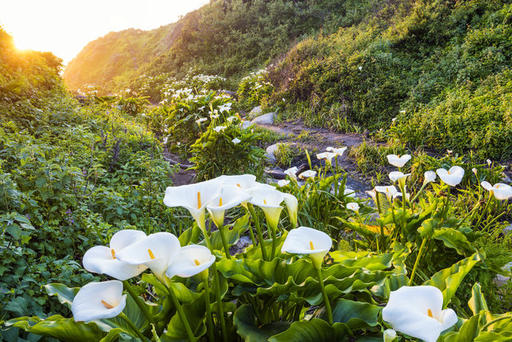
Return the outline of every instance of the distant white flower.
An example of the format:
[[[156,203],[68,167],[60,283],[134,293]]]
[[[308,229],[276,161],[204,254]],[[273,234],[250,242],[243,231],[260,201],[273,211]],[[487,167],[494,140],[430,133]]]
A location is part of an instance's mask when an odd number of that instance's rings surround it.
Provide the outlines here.
[[[283,187],[289,184],[290,182],[291,181],[287,180],[282,179],[284,180],[279,180],[277,183],[279,187]]]
[[[400,168],[404,166],[411,158],[411,155],[407,154],[400,156],[401,155],[389,154],[391,155],[387,155],[387,159],[390,164],[396,167]]]
[[[424,174],[424,180],[423,184],[425,185],[436,180],[437,177],[435,172],[433,171],[426,171]]]
[[[317,156],[317,159],[322,160],[320,159],[325,159],[327,164],[331,164],[332,162],[332,157],[333,159],[336,155],[335,153],[327,152],[321,152],[323,153],[319,153],[315,156]]]
[[[384,193],[387,199],[390,201],[394,198],[395,198],[398,191],[395,186],[376,186],[375,189],[375,191],[382,193]]]
[[[383,320],[391,324],[394,329],[410,336],[421,339],[426,342],[436,342],[442,332],[457,323],[458,319],[456,313],[451,309],[442,310],[443,304],[443,297],[442,293],[438,288],[431,286],[404,286],[396,290],[391,292],[389,300],[387,304],[382,311],[382,316]]]
[[[489,167],[491,166],[492,162],[490,159],[487,159],[486,161]]]
[[[362,66],[358,66],[358,70],[361,71],[362,70]]]
[[[343,156],[344,152],[348,149],[345,146],[340,148],[328,147],[327,146],[326,151],[331,152],[335,154],[335,156],[339,156],[339,157]]]
[[[207,121],[209,119],[205,118],[199,118],[201,119],[197,119],[195,122],[199,125],[203,122]]]
[[[396,117],[392,118],[391,122],[392,120],[393,124],[395,122],[397,118]]]
[[[472,172],[476,175],[474,176],[477,176],[478,170],[476,168],[472,168]]]
[[[485,189],[491,192],[497,200],[507,200],[511,198],[512,198],[512,187],[509,185],[502,183],[497,183],[493,186],[488,182],[487,181],[483,181],[482,183],[481,181],[481,186]]]
[[[218,114],[213,114],[209,116],[213,119],[215,119],[219,118],[219,115]]]
[[[237,138],[233,138],[235,139],[232,139],[232,143],[235,144],[237,144],[241,142],[241,140]]]
[[[349,188],[345,188],[344,191],[344,196],[345,196],[349,197],[354,198],[356,194],[354,190]]]
[[[399,171],[393,171],[389,173],[389,177],[390,179],[393,183],[403,179],[405,181],[406,178],[411,175],[410,173],[406,174],[403,173]]]
[[[441,168],[437,169],[436,172],[440,179],[445,183],[451,186],[456,186],[462,181],[464,174],[464,170],[462,167],[458,166],[453,166],[448,170]]]
[[[226,119],[228,122],[231,122],[239,118],[236,116],[231,116]]]
[[[298,169],[297,167],[292,167],[288,169],[283,172],[291,178],[296,179],[297,175]]]
[[[213,128],[217,133],[222,131],[226,129],[226,126],[217,126]]]
[[[346,204],[346,208],[355,212],[358,212],[360,208],[359,204],[355,202],[351,202],[351,203]]]
[[[303,172],[298,176],[300,179],[313,178],[316,176],[317,172],[312,170],[308,170]]]

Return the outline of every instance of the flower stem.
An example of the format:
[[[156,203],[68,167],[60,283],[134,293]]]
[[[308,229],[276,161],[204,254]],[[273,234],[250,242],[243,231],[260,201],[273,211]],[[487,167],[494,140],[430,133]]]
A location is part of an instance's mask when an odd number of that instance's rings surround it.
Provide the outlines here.
[[[119,317],[125,321],[133,332],[144,342],[149,341],[140,331],[130,319],[122,312],[119,315]]]
[[[261,250],[262,254],[263,260],[268,260],[265,248],[264,247],[264,242],[260,223],[259,219],[256,213],[252,204],[248,202],[248,208],[254,221],[258,237]]]
[[[207,319],[207,328],[208,338],[210,342],[215,342],[214,331],[210,302],[210,297],[209,276],[208,269],[204,271],[203,277],[203,281],[205,290],[205,300]]]
[[[272,260],[274,258],[275,254],[276,244],[277,240],[276,235],[276,229],[278,228],[271,227],[272,241],[271,259],[269,260]]]
[[[225,322],[224,316],[223,305],[220,290],[220,283],[215,263],[212,266],[214,274],[215,287],[215,291],[217,300],[217,312],[221,325],[221,330],[224,342],[228,342],[226,325]]]
[[[329,323],[331,326],[333,323],[333,316],[331,306],[325,288],[323,280],[321,273],[321,267],[316,267],[318,276],[319,282],[323,296],[326,309]]]
[[[177,298],[171,285],[171,286],[168,287],[168,291],[172,301],[184,326],[187,334],[188,340],[191,342],[195,342],[196,338],[193,333],[188,320],[184,312],[182,307]]]
[[[218,226],[220,237],[221,235],[221,238],[224,250],[225,250],[225,254],[227,259],[231,259],[231,256],[229,250],[229,246],[226,239],[224,232],[224,225],[219,225],[221,226]]]
[[[424,238],[420,246],[417,257],[415,261],[411,275],[411,277],[408,284],[410,286],[412,285],[415,274],[418,264],[423,252],[423,250],[427,240],[428,239]]]
[[[123,281],[123,286],[134,300],[137,305],[140,309],[143,314],[149,322],[154,322],[154,318],[152,316],[149,312],[147,307],[143,301],[135,292],[135,291],[132,286],[127,280]]]

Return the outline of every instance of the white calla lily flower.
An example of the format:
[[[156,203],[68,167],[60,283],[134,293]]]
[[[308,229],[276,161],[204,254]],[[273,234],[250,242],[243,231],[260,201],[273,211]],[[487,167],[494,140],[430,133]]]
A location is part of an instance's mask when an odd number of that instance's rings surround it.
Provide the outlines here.
[[[291,182],[288,180],[282,179],[284,180],[279,180],[277,183],[277,184],[279,187],[283,187],[289,184]]]
[[[436,342],[441,333],[455,324],[458,320],[456,313],[451,309],[442,310],[443,302],[443,297],[442,293],[438,288],[431,286],[404,286],[396,291],[392,291],[387,305],[383,308],[382,313],[383,320],[391,324],[393,329],[416,338],[422,339],[427,342]]]
[[[464,170],[462,167],[458,166],[453,166],[448,170],[441,168],[437,169],[436,172],[440,179],[445,183],[453,187],[458,185],[462,180],[464,175]]]
[[[389,154],[391,155],[387,155],[387,159],[390,164],[396,167],[400,168],[404,166],[411,158],[411,155],[407,154],[400,156],[401,155]]]
[[[297,177],[298,168],[294,166],[284,171],[284,173],[290,177],[290,178],[294,179],[298,178]]]
[[[375,189],[376,192],[384,193],[386,196],[389,202],[390,201],[395,198],[395,197],[398,192],[398,191],[395,186],[376,186]]]
[[[283,193],[277,190],[273,187],[269,188],[262,186],[257,186],[253,188],[248,190],[252,197],[249,202],[254,205],[260,207],[263,211],[265,215],[267,222],[271,227],[272,229],[276,229],[278,225],[281,213],[283,208],[281,204],[284,200]]]
[[[393,171],[389,173],[389,177],[392,182],[396,182],[401,180],[403,179],[405,180],[408,176],[412,175],[409,173],[405,174],[399,171]]]
[[[343,156],[344,153],[347,149],[347,147],[336,148],[332,147],[328,147],[327,146],[326,151],[333,153],[336,157],[340,156],[339,157]]]
[[[244,174],[242,175],[224,175],[220,176],[213,180],[219,182],[223,185],[232,185],[237,187],[242,190],[246,190],[254,187],[258,184],[256,181],[256,176],[249,174]]]
[[[316,176],[317,172],[313,170],[308,170],[303,172],[297,176],[301,179],[314,178]]]
[[[424,178],[423,185],[425,185],[432,182],[436,180],[437,176],[435,172],[433,171],[426,171],[424,174]]]
[[[176,275],[183,278],[191,277],[206,270],[215,262],[216,258],[207,247],[198,245],[189,245],[181,248],[168,268],[166,272],[167,277],[171,278]]]
[[[351,198],[355,198],[356,194],[355,190],[349,188],[345,188],[344,191],[344,196],[351,197]]]
[[[315,267],[319,268],[321,266],[323,259],[332,246],[332,239],[324,232],[308,227],[299,227],[289,231],[281,249],[282,253],[301,254],[309,255],[311,258]]]
[[[147,237],[144,232],[136,230],[121,230],[114,234],[111,239],[109,246],[95,246],[91,248],[84,254],[82,262],[83,266],[87,271],[100,274],[106,274],[119,280],[126,280],[136,276],[145,271],[147,267],[143,265],[132,265],[118,259],[116,256],[121,250],[129,245]]]
[[[234,145],[235,143],[235,145],[240,143],[242,141],[240,139],[236,138],[235,138],[231,140]]]
[[[169,207],[183,207],[189,210],[189,211],[199,226],[204,232],[206,228],[205,221],[205,211],[206,205],[218,196],[221,190],[221,183],[218,178],[213,180],[193,184],[171,187],[167,187],[163,203]]]
[[[118,258],[123,261],[133,265],[144,265],[150,268],[153,273],[158,277],[162,279],[165,272],[180,248],[180,242],[176,236],[167,232],[160,232],[149,235],[144,239],[136,242],[121,250],[118,254]]]
[[[291,225],[296,228],[297,224],[298,205],[298,201],[297,199],[294,195],[286,193],[283,193],[284,201],[286,205],[290,220]]]
[[[489,183],[490,182],[484,181],[482,183],[481,181],[481,186],[488,191],[492,193],[497,200],[507,200],[511,198],[512,198],[512,186],[502,183],[496,183],[494,186]]]
[[[224,222],[225,211],[235,207],[250,200],[251,196],[240,188],[235,185],[224,185],[219,195],[215,198],[207,205],[207,209],[212,219],[217,227],[223,226]]]
[[[99,282],[92,282],[87,284],[81,288],[74,298],[71,306],[71,310],[75,321],[78,322],[83,321],[88,322],[96,320],[116,317],[118,315],[123,311],[126,305],[126,295],[122,295],[123,287],[122,282],[117,280],[109,280],[111,281]]]
[[[321,152],[323,153],[318,153],[316,156],[318,160],[324,159],[329,165],[332,163],[332,159],[337,156],[335,155],[337,154],[330,152]]]
[[[358,212],[360,208],[359,204],[355,202],[351,202],[351,203],[346,204],[346,208],[353,211],[357,213]]]

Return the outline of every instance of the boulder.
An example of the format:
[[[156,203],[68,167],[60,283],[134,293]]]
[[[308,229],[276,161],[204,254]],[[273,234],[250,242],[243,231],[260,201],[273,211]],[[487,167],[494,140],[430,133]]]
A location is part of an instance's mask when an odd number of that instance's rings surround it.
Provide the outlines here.
[[[270,125],[272,125],[274,122],[275,117],[276,113],[275,112],[271,112],[259,116],[253,119],[251,122],[255,124]]]
[[[248,118],[251,119],[255,118],[259,116],[264,113],[263,112],[261,106],[257,106],[253,108],[247,115]]]

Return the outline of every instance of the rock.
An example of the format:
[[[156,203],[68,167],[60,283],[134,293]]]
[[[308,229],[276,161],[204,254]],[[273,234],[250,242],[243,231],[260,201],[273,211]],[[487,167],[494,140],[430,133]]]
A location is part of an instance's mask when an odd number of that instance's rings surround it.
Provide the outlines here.
[[[244,236],[241,236],[237,243],[231,246],[230,249],[230,253],[231,255],[235,255],[243,252],[245,248],[252,244],[252,242],[249,236]]]
[[[285,179],[286,177],[286,175],[282,169],[278,168],[274,168],[270,169],[269,168],[265,169],[265,171],[266,174],[273,179]]]
[[[267,147],[266,150],[265,156],[268,160],[272,164],[276,162],[275,153],[278,149],[281,144],[282,143],[277,143]]]
[[[259,116],[263,113],[261,106],[256,106],[258,107],[254,107],[247,115],[249,119],[251,119],[255,118]]]
[[[259,116],[253,119],[251,122],[255,124],[270,125],[272,125],[274,122],[275,117],[276,113],[275,112],[271,112]]]
[[[502,287],[504,286],[510,281],[510,277],[499,274],[494,278],[494,282],[498,287]],[[502,270],[506,272],[510,272],[512,268],[512,262],[510,262],[508,263],[502,267]]]

